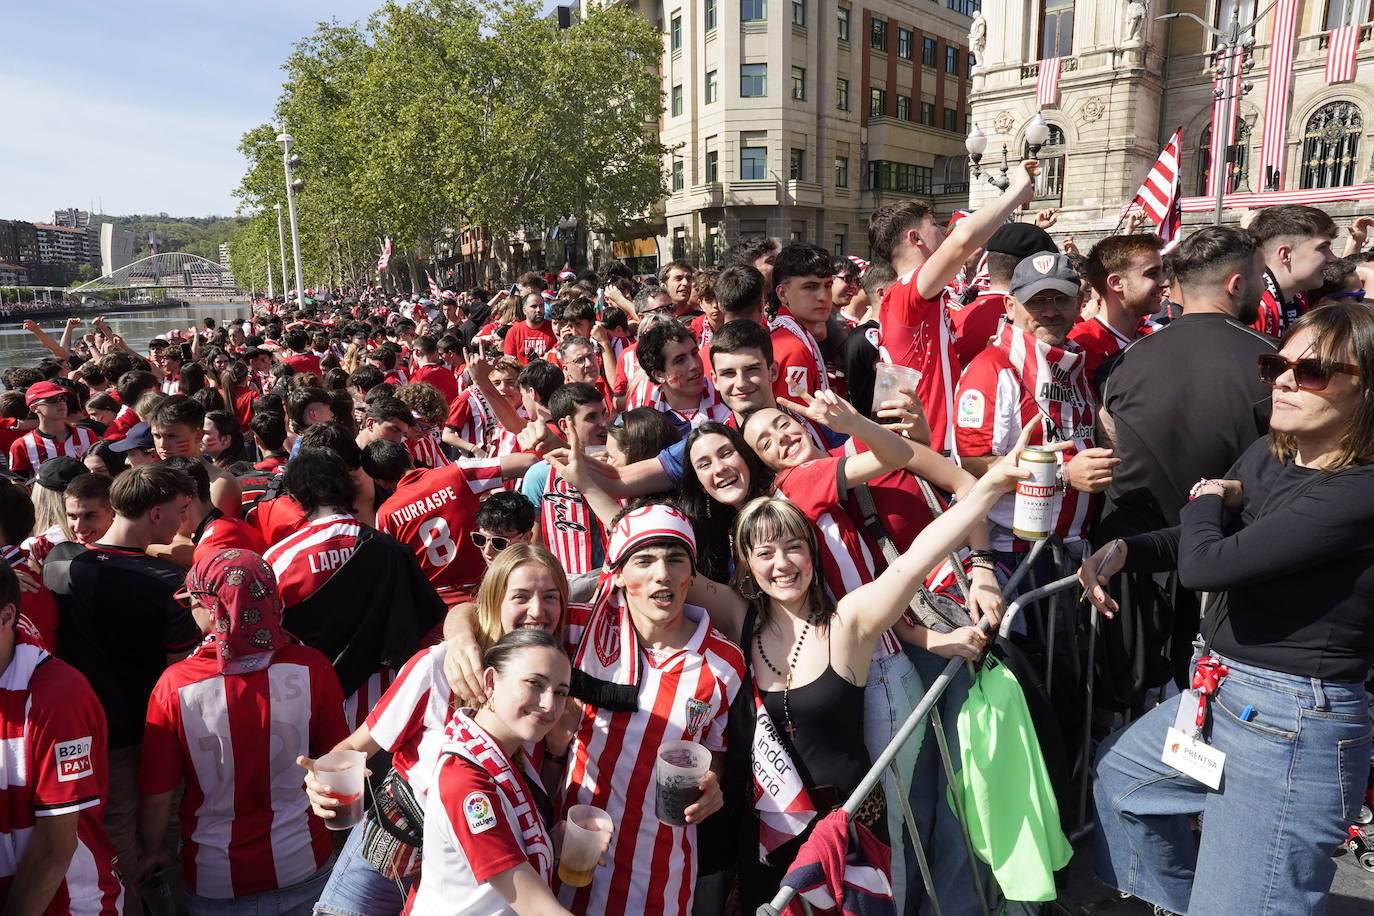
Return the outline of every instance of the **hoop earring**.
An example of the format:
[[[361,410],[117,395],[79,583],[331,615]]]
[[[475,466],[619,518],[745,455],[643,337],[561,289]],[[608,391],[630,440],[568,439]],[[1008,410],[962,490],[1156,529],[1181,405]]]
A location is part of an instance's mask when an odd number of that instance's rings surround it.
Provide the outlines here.
[[[746,574],[741,580],[737,590],[740,595],[747,601],[752,602],[759,601],[762,597],[762,591],[753,578],[751,574]],[[752,583],[754,587],[753,594],[746,590],[748,584]]]

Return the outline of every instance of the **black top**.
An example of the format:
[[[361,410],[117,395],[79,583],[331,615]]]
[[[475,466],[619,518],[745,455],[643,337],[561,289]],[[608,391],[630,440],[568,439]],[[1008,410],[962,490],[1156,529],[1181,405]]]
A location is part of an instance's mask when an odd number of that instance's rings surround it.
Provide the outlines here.
[[[787,691],[787,710],[784,709],[784,691],[759,691],[762,702],[807,789],[825,786],[832,787],[841,805],[858,785],[869,768],[870,763],[864,740],[864,701],[865,687],[853,684],[828,665],[823,673],[810,683]],[[788,733],[788,713],[797,733],[793,736]]]
[[[184,581],[185,571],[171,562],[150,557],[137,549],[100,545],[90,549],[72,542],[56,544],[44,562],[43,578],[59,605],[57,635],[61,658],[83,673],[99,698],[108,719],[110,749],[117,749],[141,743],[150,694],[166,665],[167,655],[184,652],[195,646],[202,636],[189,611],[172,598]]]
[[[868,321],[853,328],[845,339],[843,354],[848,383],[847,393],[850,401],[859,413],[865,416],[872,416],[872,403],[876,377],[876,364],[879,358],[879,351],[868,338],[867,331],[878,328],[877,321]]]
[[[1185,505],[1181,526],[1128,539],[1127,567],[1133,570],[1154,571],[1178,567],[1180,583],[1189,588],[1219,593],[1202,626],[1205,637],[1216,631],[1212,645],[1217,652],[1234,660],[1300,676],[1347,682],[1364,682],[1374,661],[1374,464],[1328,473],[1273,459],[1267,439],[1253,444],[1225,476],[1243,484],[1243,507],[1239,514],[1225,510],[1220,496],[1202,496]]]
[[[1275,341],[1223,314],[1184,314],[1168,326],[1137,341],[1120,354],[1114,365],[1104,365],[1098,374],[1104,405],[1116,424],[1116,456],[1122,460],[1107,491],[1108,503],[1101,529],[1102,536],[1130,535],[1176,524],[1190,488],[1200,477],[1220,478],[1252,442],[1267,432],[1271,390],[1258,380],[1257,356],[1275,351]]]

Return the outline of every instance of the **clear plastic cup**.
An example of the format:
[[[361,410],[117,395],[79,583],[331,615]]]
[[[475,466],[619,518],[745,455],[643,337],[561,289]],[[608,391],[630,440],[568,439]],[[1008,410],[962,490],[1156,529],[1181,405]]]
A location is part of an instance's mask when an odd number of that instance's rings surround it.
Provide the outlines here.
[[[656,760],[656,815],[661,822],[673,826],[686,826],[685,809],[699,800],[703,793],[698,785],[709,769],[712,755],[707,748],[693,741],[668,741],[660,746]]]
[[[917,389],[923,374],[918,370],[895,364],[880,362],[876,364],[873,406],[874,411],[878,410],[884,402],[898,398],[900,390],[909,391]]]
[[[330,787],[331,795],[341,803],[335,810],[335,817],[324,821],[331,830],[349,830],[362,820],[363,812],[363,799],[366,763],[366,755],[363,751],[347,750],[337,750],[324,755],[316,760],[315,770],[317,780]]]
[[[569,809],[566,819],[558,873],[561,882],[572,887],[583,887],[590,884],[601,855],[605,837],[613,830],[613,822],[607,812],[602,809],[586,805],[575,805]]]

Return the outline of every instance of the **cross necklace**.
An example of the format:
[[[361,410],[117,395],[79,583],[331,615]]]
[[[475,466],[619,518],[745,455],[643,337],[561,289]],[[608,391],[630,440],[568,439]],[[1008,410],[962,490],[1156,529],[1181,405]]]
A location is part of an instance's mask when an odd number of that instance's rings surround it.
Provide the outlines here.
[[[784,678],[783,703],[784,718],[786,725],[785,730],[794,748],[797,730],[791,717],[789,695],[795,669],[800,652],[811,627],[811,621],[807,619],[790,655],[788,672],[784,675],[770,660],[764,648],[762,640],[762,625],[755,630],[755,640],[759,653],[765,664],[777,677]]]

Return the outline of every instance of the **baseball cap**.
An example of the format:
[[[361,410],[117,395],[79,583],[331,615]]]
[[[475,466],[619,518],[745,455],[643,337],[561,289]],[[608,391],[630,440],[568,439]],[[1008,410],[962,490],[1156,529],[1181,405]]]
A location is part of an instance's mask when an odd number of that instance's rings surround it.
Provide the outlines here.
[[[30,407],[41,401],[66,397],[69,391],[50,381],[40,381],[28,387],[25,392],[25,404]]]
[[[1057,247],[1049,234],[1043,229],[1030,223],[1012,222],[1001,226],[992,235],[986,245],[986,251],[1017,256],[1023,259],[1039,252],[1058,252]]]
[[[1080,291],[1080,276],[1066,255],[1049,252],[1039,252],[1023,259],[1014,270],[1010,285],[1010,294],[1023,303],[1043,291],[1049,290],[1076,297]]]
[[[147,449],[152,447],[152,438],[150,428],[146,421],[139,421],[132,426],[122,439],[113,440],[110,445],[111,452],[123,453],[138,449]]]
[[[61,456],[48,459],[42,463],[36,477],[36,482],[48,489],[59,492],[63,492],[68,484],[78,476],[88,472],[82,460],[67,456]]]

